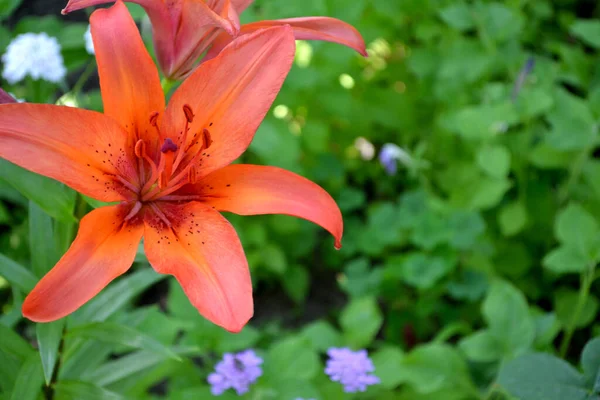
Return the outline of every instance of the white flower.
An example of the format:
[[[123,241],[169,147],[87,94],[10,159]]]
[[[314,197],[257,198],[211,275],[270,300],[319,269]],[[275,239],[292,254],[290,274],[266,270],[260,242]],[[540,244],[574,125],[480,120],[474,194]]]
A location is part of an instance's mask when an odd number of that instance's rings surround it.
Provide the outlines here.
[[[41,79],[55,83],[59,82],[64,79],[67,72],[60,51],[60,46],[56,38],[48,36],[46,33],[26,33],[17,36],[9,45],[6,52],[2,57],[4,68],[2,75],[11,85],[22,80],[28,75],[36,80]]]
[[[358,150],[363,160],[370,160],[374,158],[375,152],[375,148],[373,144],[364,137],[358,137],[354,143],[355,148]]]
[[[95,55],[95,51],[91,33],[91,30],[89,24],[88,27],[84,35],[85,45],[86,50],[89,54],[94,55]]]

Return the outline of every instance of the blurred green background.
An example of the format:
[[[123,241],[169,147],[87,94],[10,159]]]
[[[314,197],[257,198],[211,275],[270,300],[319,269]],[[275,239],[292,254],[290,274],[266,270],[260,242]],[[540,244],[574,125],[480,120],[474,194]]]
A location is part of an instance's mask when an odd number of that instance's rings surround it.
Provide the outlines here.
[[[336,199],[344,215],[345,231],[342,251],[336,251],[327,233],[311,223],[284,216],[242,217],[227,215],[238,230],[251,267],[255,297],[255,317],[239,335],[230,334],[204,320],[190,305],[174,279],[153,273],[141,252],[133,269],[64,322],[36,326],[22,318],[19,308],[24,296],[67,248],[76,230],[76,194],[63,186],[0,161],[0,399],[210,399],[206,377],[224,353],[253,347],[265,359],[263,375],[243,399],[293,399],[297,397],[321,399],[484,400],[600,400],[600,341],[598,263],[600,259],[600,173],[598,123],[600,116],[600,11],[597,1],[553,0],[462,1],[456,0],[258,0],[242,16],[242,22],[319,14],[353,23],[366,39],[370,58],[364,59],[345,47],[322,42],[298,42],[296,63],[243,161],[287,168],[319,183]],[[0,54],[18,33],[43,32],[58,38],[69,74],[66,84],[56,86],[31,80],[2,87],[27,101],[72,104],[101,111],[94,58],[85,51],[86,12],[63,17],[58,13],[66,1],[0,0]],[[346,394],[323,374],[325,352],[331,346],[368,349],[382,383],[361,394]],[[398,145],[408,154],[390,176],[378,160],[379,151],[386,142]],[[132,5],[131,10],[151,48],[150,27],[141,8]],[[57,360],[51,387],[44,386],[44,374]]]

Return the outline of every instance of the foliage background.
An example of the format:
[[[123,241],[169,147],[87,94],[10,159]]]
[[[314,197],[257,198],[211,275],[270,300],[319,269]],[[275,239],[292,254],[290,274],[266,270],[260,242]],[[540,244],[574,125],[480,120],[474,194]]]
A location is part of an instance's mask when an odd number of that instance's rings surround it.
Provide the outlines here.
[[[224,352],[255,348],[265,359],[264,374],[245,399],[364,399],[449,400],[476,399],[600,399],[600,324],[597,319],[600,288],[596,266],[600,258],[600,163],[597,156],[600,109],[600,10],[595,1],[553,0],[462,1],[458,0],[258,0],[241,18],[245,21],[312,15],[334,16],[355,25],[367,40],[370,57],[364,60],[347,48],[327,43],[299,42],[296,64],[243,161],[285,167],[321,184],[337,199],[345,218],[345,234],[342,251],[334,251],[332,238],[312,224],[284,216],[246,217],[228,216],[239,232],[251,266],[255,288],[256,316],[240,334],[234,336],[204,321],[191,306],[173,279],[153,273],[141,252],[133,269],[66,320],[37,326],[23,319],[19,309],[24,296],[67,248],[76,230],[76,220],[90,207],[68,188],[0,161],[0,399],[194,399],[211,397],[205,378]],[[59,39],[70,77],[62,87],[34,81],[3,87],[26,101],[71,103],[101,111],[94,60],[83,48],[87,17],[82,11],[65,18],[58,13],[63,3],[0,0],[0,54],[17,33],[44,32]],[[382,383],[361,394],[346,394],[323,374],[325,350],[333,345],[369,349]],[[409,152],[412,160],[391,177],[376,160],[363,159],[354,143],[359,136],[368,139],[379,150],[384,143],[395,143]],[[149,26],[140,7],[131,10],[150,45]],[[515,97],[515,83],[530,58],[535,64]]]

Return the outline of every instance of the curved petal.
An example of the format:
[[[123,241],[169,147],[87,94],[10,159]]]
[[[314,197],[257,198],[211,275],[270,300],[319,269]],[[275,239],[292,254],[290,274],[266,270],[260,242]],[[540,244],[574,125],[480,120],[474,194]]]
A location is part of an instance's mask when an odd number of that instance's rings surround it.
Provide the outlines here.
[[[251,33],[257,30],[275,26],[288,25],[292,27],[294,34],[296,40],[318,40],[331,42],[341,44],[353,49],[365,57],[368,55],[366,49],[364,40],[359,32],[353,26],[335,18],[323,17],[306,17],[302,18],[294,18],[275,20],[266,20],[242,25],[240,35]],[[204,60],[209,60],[216,56],[221,50],[235,38],[222,32],[213,42],[211,47]]]
[[[66,6],[61,12],[64,15],[68,14],[68,13],[92,6],[115,2],[117,0],[69,0]]]
[[[120,1],[110,8],[98,10],[93,13],[90,19],[91,30],[98,66],[101,90],[104,107],[104,113],[114,119],[129,132],[131,145],[140,138],[145,140],[151,153],[156,150],[159,139],[155,128],[150,125],[150,115],[155,112],[162,112],[165,106],[165,102],[157,69],[146,49],[137,28],[124,3]]]
[[[175,54],[174,64],[167,75],[178,79],[188,74],[196,64],[200,56],[220,32],[224,32],[235,37],[238,34],[240,27],[239,17],[235,10],[230,4],[230,0],[219,0],[211,4],[204,1],[192,0],[183,0],[182,4],[181,19],[178,25],[175,43]]]
[[[135,183],[137,178],[133,162],[135,156],[131,153],[132,149],[126,145],[126,135],[120,126],[111,119],[99,113],[75,108],[51,105],[23,103],[24,104],[0,104],[0,157],[29,170],[57,180],[86,195],[102,201],[119,201],[129,198],[133,193],[123,186],[124,181]]]
[[[14,98],[3,90],[1,88],[0,90],[0,104],[15,103],[17,102],[15,98]]]
[[[203,176],[230,163],[246,150],[265,115],[268,111],[292,65],[295,49],[295,43],[290,27],[275,27],[246,35],[225,48],[221,54],[212,61],[202,64],[186,79],[172,96],[164,118],[163,130],[177,142],[186,120],[183,108],[187,103],[196,115],[191,125],[186,146],[197,142],[193,135],[201,135],[205,128],[209,131],[212,143],[198,166],[198,177]],[[189,147],[187,161],[198,149],[200,144]]]
[[[232,332],[240,331],[253,314],[252,286],[246,258],[236,232],[229,222],[216,211],[201,203],[191,202],[182,205],[160,204],[159,215],[155,212],[146,212],[145,221],[145,252],[150,263],[158,273],[174,275],[191,302],[204,317]],[[165,225],[164,220],[170,221],[171,227]]]
[[[203,179],[197,184],[185,190],[189,193],[193,192],[207,196],[204,202],[220,211],[227,211],[242,215],[273,214],[285,214],[305,219],[319,225],[331,233],[335,239],[335,247],[340,249],[343,230],[343,222],[341,213],[337,205],[330,195],[318,185],[303,177],[288,171],[274,167],[238,164],[233,164],[214,172]]]
[[[67,252],[50,272],[43,277],[25,299],[22,309],[24,317],[36,322],[49,322],[63,317],[73,312],[97,294],[111,281],[128,270],[132,264],[143,232],[143,226],[139,217],[124,223],[124,218],[132,206],[119,205],[95,209],[82,219],[77,237]]]

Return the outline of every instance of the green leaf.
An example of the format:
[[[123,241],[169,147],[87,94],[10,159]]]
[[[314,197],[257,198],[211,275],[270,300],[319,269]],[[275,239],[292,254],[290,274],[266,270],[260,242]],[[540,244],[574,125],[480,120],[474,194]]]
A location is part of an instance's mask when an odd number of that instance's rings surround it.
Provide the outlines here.
[[[37,283],[38,279],[27,269],[4,255],[0,254],[0,276],[4,277],[9,282],[28,294]]]
[[[0,323],[0,336],[3,340],[0,340],[0,350],[3,350],[7,354],[15,358],[22,363],[28,359],[34,351],[29,343],[28,343],[14,331],[8,327]]]
[[[405,354],[397,347],[387,346],[372,354],[371,358],[375,367],[374,374],[380,379],[382,387],[389,389],[395,389],[404,379],[399,373],[402,367],[402,362]]]
[[[440,18],[449,26],[459,31],[466,31],[474,27],[474,23],[472,14],[470,9],[468,5],[463,3],[458,3],[446,7],[440,10],[439,13]]]
[[[65,323],[65,318],[53,322],[36,324],[36,331],[38,346],[42,364],[45,381],[47,385],[49,385],[52,377],[58,356],[59,347]]]
[[[43,371],[40,362],[40,358],[37,353],[36,353],[29,356],[19,371],[10,399],[13,400],[37,400],[42,390],[42,386],[44,379]]]
[[[383,317],[374,297],[364,297],[351,301],[342,312],[340,316],[340,323],[342,327],[345,338],[349,345],[356,348],[360,348],[368,346],[379,330],[383,322]]]
[[[94,339],[104,342],[113,343],[149,351],[165,357],[180,360],[180,358],[167,347],[153,338],[142,333],[130,327],[111,322],[95,322],[84,325],[81,325],[69,330],[66,336],[71,337]]]
[[[498,145],[494,145],[492,146],[488,146],[481,148],[477,154],[477,162],[482,171],[493,178],[504,178],[509,174],[511,159],[510,153],[504,146]]]
[[[584,378],[568,363],[549,354],[527,354],[502,365],[497,380],[497,384],[514,396],[521,399],[534,400],[590,400]]]
[[[459,344],[460,349],[464,352],[467,358],[473,361],[486,363],[496,361],[502,358],[503,354],[502,343],[492,334],[487,330],[481,330],[462,339]]]
[[[295,303],[299,304],[303,303],[308,293],[310,281],[310,276],[305,268],[296,265],[289,268],[286,273],[282,275],[284,289],[288,295]]]
[[[71,221],[75,221],[73,214],[76,196],[76,192],[62,184],[58,182],[34,173],[28,171],[0,158],[0,178],[10,184],[24,196],[37,204],[47,213],[54,218],[67,222]]]
[[[402,264],[401,269],[402,278],[406,283],[419,289],[425,290],[434,286],[437,282],[451,271],[454,265],[452,260],[437,256],[433,256],[423,253],[412,253],[405,258]]]
[[[502,344],[502,354],[507,358],[511,358],[524,352],[530,348],[533,343],[535,336],[535,327],[532,319],[529,313],[527,302],[523,294],[513,286],[507,282],[501,280],[497,280],[493,282],[489,292],[482,306],[482,313],[489,327],[490,334],[494,336],[498,342]]]
[[[320,368],[320,364],[317,352],[311,349],[309,341],[305,338],[301,336],[294,336],[277,342],[271,345],[265,359],[265,375],[272,381],[291,379],[309,380],[314,378],[319,372]]]
[[[600,49],[600,20],[576,20],[570,28],[571,33],[575,36],[579,38],[586,44],[596,48],[596,49]]]
[[[23,0],[0,0],[0,20],[6,19],[8,17],[19,7]]]
[[[59,258],[55,244],[52,218],[46,213],[35,203],[31,201],[29,203],[29,236],[31,260],[32,268],[36,276],[40,278],[48,272],[55,264]]]
[[[358,297],[370,295],[377,295],[379,286],[382,278],[380,269],[371,269],[368,259],[364,258],[360,258],[352,261],[347,264],[342,275],[338,279],[341,288],[352,297]]]
[[[578,250],[584,255],[588,256],[592,261],[597,256],[600,236],[600,230],[594,217],[578,204],[571,203],[557,215],[555,225],[555,233],[557,238],[563,243],[569,245]]]
[[[589,341],[584,348],[581,355],[581,364],[589,387],[591,387],[594,393],[600,394],[600,336]]]
[[[54,384],[55,398],[58,400],[123,400],[126,398],[117,393],[105,389],[89,382],[63,380]]]
[[[512,236],[521,232],[527,223],[527,210],[525,206],[522,202],[516,201],[503,207],[499,215],[498,220],[501,231],[504,236]]]
[[[557,274],[576,273],[584,272],[588,267],[590,261],[587,256],[583,254],[580,250],[572,245],[563,245],[553,250],[544,257],[543,262],[543,266],[549,270]]]
[[[564,326],[569,326],[573,324],[575,328],[582,328],[590,324],[595,319],[599,306],[597,298],[592,295],[588,296],[586,303],[583,305],[582,310],[579,314],[577,321],[573,321],[574,316],[573,312],[576,308],[578,302],[579,294],[578,292],[569,290],[560,290],[555,295],[555,300],[554,309],[558,318]]]
[[[546,116],[551,125],[552,129],[546,137],[546,142],[551,146],[558,150],[578,150],[583,149],[591,145],[596,135],[597,128],[594,117],[588,105],[584,100],[569,93],[564,90],[557,90],[555,96],[555,106],[552,112]]]
[[[92,382],[100,386],[106,386],[124,379],[139,372],[153,367],[165,361],[165,357],[154,352],[142,351],[138,351],[105,363],[99,367],[86,374],[81,378],[87,381]],[[187,355],[197,353],[198,349],[195,347],[177,347],[173,349],[175,354],[180,355]]]
[[[473,392],[473,386],[468,371],[466,362],[462,359],[457,351],[448,345],[442,344],[427,344],[417,348],[403,358],[402,363],[402,367],[397,373],[403,377],[403,381],[414,388],[418,393],[428,394],[443,390],[449,392],[462,393],[464,394]]]
[[[318,351],[323,352],[332,347],[338,347],[342,345],[341,335],[332,325],[325,321],[320,320],[305,326],[302,331],[302,335],[308,339],[314,349]]]
[[[82,307],[73,315],[80,321],[103,321],[120,309],[135,296],[153,284],[165,278],[168,275],[158,274],[149,268],[140,270],[120,278]]]

